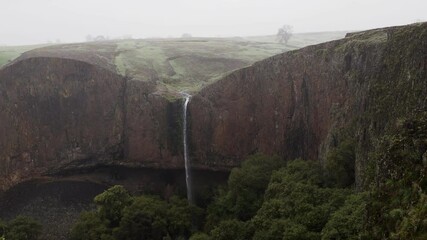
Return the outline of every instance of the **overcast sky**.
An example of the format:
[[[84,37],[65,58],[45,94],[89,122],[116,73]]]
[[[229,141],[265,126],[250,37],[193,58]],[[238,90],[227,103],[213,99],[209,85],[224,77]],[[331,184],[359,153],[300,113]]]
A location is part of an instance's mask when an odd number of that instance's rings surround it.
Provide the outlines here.
[[[409,24],[420,20],[427,21],[427,0],[153,0],[149,1],[143,0],[0,0],[0,44],[16,45],[42,43],[59,39],[63,42],[75,42],[84,41],[87,35],[104,35],[112,38],[130,34],[135,38],[160,37],[178,37],[185,33],[189,33],[194,36],[207,37],[247,36],[275,34],[281,25],[288,24],[293,26],[295,32],[311,32],[345,30],[360,30],[386,26]]]

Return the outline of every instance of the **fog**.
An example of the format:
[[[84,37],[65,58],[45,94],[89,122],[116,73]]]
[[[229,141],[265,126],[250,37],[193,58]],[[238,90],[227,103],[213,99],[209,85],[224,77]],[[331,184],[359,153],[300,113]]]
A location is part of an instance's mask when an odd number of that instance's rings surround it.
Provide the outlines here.
[[[139,0],[0,0],[2,10],[0,16],[0,45],[13,45],[34,44],[59,41],[64,42],[83,42],[88,34],[95,36],[100,35],[107,36],[111,39],[129,35],[135,38],[168,37],[180,37],[184,32],[196,37],[221,37],[267,35],[275,34],[278,28],[284,24],[292,25],[295,32],[313,32],[347,30],[360,30],[387,26],[408,24],[427,20],[427,0],[278,0],[153,0],[149,1]]]

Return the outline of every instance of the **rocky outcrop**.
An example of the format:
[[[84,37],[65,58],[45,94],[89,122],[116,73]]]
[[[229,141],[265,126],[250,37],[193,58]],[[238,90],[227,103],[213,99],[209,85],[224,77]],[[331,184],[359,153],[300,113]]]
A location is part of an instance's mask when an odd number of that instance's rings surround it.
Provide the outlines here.
[[[106,69],[81,61],[50,57],[36,57],[21,60],[0,71],[0,155],[0,187],[5,189],[22,181],[46,175],[54,175],[72,171],[99,166],[120,165],[132,167],[163,168],[171,169],[184,167],[181,155],[181,101],[172,102],[155,93],[154,84],[124,78]]]
[[[124,126],[123,96],[125,83],[124,79],[115,74],[85,62],[56,58],[31,58],[16,63],[0,71],[0,164],[1,178],[0,186],[4,188],[26,179],[63,169],[103,163],[123,158]]]
[[[170,101],[160,95],[155,93],[155,86],[149,83],[138,81],[128,81],[127,85],[126,104],[126,129],[125,133],[126,137],[125,147],[124,145],[125,154],[124,163],[132,166],[141,167],[149,167],[170,169],[183,168],[184,164],[182,153],[182,103],[180,100],[174,101]]]
[[[363,170],[369,160],[367,153],[375,140],[385,131],[393,127],[399,118],[415,111],[426,110],[427,102],[427,23],[408,26],[374,30],[352,34],[344,39],[305,48],[272,57],[235,72],[207,87],[193,97],[189,105],[190,141],[191,160],[194,168],[213,170],[227,170],[240,164],[247,155],[257,152],[280,155],[283,159],[303,158],[323,160],[330,147],[338,144],[345,137],[351,137],[356,143],[357,181],[362,184]],[[77,169],[107,165],[124,165],[130,167],[173,169],[183,169],[184,163],[182,152],[182,100],[169,100],[156,91],[155,83],[127,79],[99,65],[81,61],[51,57],[27,57],[0,70],[0,185],[3,190],[26,179]]]
[[[249,154],[256,152],[279,155],[286,159],[300,158],[311,159],[324,159],[329,147],[338,144],[345,134],[356,142],[356,154],[357,180],[359,185],[363,184],[363,171],[368,160],[368,152],[374,141],[388,129],[394,126],[398,118],[420,110],[427,110],[427,80],[426,76],[427,56],[427,23],[414,25],[374,30],[349,35],[344,39],[313,46],[275,56],[257,63],[250,67],[236,71],[214,84],[205,88],[193,98],[189,108],[191,116],[192,155],[199,167],[228,168],[239,164],[242,159]]]

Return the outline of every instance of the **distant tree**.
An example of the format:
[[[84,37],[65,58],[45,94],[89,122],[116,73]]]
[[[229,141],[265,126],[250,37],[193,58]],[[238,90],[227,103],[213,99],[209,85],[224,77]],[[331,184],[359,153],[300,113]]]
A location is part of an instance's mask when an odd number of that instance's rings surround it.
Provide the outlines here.
[[[192,35],[188,33],[184,33],[182,36],[182,38],[191,38],[192,36]]]
[[[279,43],[283,43],[283,44],[287,45],[287,44],[289,40],[292,36],[293,28],[291,25],[285,25],[280,28],[279,29],[277,35],[277,41],[278,39]]]

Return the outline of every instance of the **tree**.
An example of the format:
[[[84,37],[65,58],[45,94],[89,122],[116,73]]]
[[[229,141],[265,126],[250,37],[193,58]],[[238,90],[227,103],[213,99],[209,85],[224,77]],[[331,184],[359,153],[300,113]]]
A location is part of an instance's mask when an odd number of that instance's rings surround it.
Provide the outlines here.
[[[421,112],[409,117],[401,122],[394,131],[386,135],[379,141],[375,151],[372,154],[372,161],[375,165],[376,171],[371,173],[375,183],[372,188],[367,206],[367,230],[372,239],[427,239],[427,177],[426,179],[427,166],[423,160],[426,153],[427,145],[427,112]]]
[[[28,217],[20,216],[18,216],[8,224],[5,239],[12,240],[36,240],[40,238],[42,228],[41,224],[37,222],[33,219]]]
[[[288,42],[292,35],[293,29],[294,28],[290,25],[284,25],[283,27],[279,28],[277,35],[277,40],[278,38],[279,43],[283,43],[283,44],[287,45]]]
[[[279,236],[279,239],[320,239],[322,229],[328,221],[332,213],[342,206],[349,192],[348,190],[342,189],[324,188],[321,173],[321,167],[316,163],[311,161],[295,160],[288,163],[286,167],[274,172],[264,196],[264,201],[257,213],[251,220],[256,228],[254,239],[276,239],[278,238],[265,238],[261,236]]]
[[[123,213],[123,217],[120,223],[120,227],[114,236],[118,239],[125,239],[130,240],[135,239],[161,239],[164,237],[168,236],[168,230],[167,213],[168,207],[167,203],[163,201],[159,198],[146,196],[135,197],[133,204],[124,209]]]
[[[190,238],[189,240],[211,240],[210,236],[208,234],[200,232],[193,234]]]
[[[363,224],[365,220],[366,195],[362,193],[358,193],[349,196],[342,207],[332,214],[332,215],[328,222],[322,230],[322,240],[341,239],[346,239],[353,240],[362,239],[363,229]]]
[[[108,227],[108,222],[105,218],[104,220],[100,218],[97,212],[84,212],[80,217],[79,221],[75,225],[72,229],[70,239],[73,240],[103,240],[112,239],[111,231]]]
[[[234,219],[233,220],[229,220],[221,221],[217,227],[211,231],[211,233],[212,239],[221,240],[229,240],[227,239],[241,240],[250,239],[251,232],[249,227],[247,226],[248,224],[244,222]]]
[[[326,163],[326,168],[329,178],[331,182],[332,186],[337,187],[343,188],[348,187],[354,184],[355,178],[355,154],[354,143],[347,140],[342,142],[335,148],[330,151],[327,156]]]
[[[103,218],[109,221],[111,227],[115,227],[118,226],[121,218],[123,209],[131,204],[132,200],[130,195],[124,187],[119,185],[115,185],[101,194],[95,197],[94,201],[97,206],[97,210],[99,215]]]

